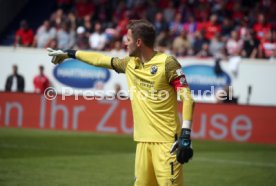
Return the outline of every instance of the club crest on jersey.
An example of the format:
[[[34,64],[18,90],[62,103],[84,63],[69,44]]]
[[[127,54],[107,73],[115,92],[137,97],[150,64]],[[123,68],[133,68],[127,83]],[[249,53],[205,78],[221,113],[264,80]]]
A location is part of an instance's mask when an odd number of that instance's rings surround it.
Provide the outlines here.
[[[156,74],[158,70],[158,67],[154,65],[151,67],[150,73],[152,74]]]
[[[184,75],[184,73],[182,69],[180,68],[181,69],[177,69],[176,72],[178,76],[180,76]]]

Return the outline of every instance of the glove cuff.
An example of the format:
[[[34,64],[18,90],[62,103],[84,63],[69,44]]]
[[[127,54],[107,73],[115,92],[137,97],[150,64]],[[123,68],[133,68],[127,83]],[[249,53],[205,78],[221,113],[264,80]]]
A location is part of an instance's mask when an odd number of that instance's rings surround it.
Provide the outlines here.
[[[182,128],[181,133],[181,138],[188,139],[190,139],[191,131],[191,129]]]
[[[73,58],[76,59],[76,50],[66,50],[64,51],[68,54],[69,58]]]
[[[187,129],[191,129],[192,127],[192,121],[190,120],[183,120],[182,127],[183,128]]]

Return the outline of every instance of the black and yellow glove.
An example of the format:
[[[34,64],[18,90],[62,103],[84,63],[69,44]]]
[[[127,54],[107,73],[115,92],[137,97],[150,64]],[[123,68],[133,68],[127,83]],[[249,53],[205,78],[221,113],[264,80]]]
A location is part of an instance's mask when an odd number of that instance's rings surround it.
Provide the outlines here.
[[[178,162],[182,164],[187,163],[193,156],[193,150],[191,146],[191,137],[190,139],[191,130],[189,129],[182,128],[181,135],[176,141],[173,145],[171,149],[170,153],[174,153],[176,150],[176,157]]]
[[[52,56],[52,58],[51,62],[54,64],[58,64],[62,63],[65,59],[70,58],[76,58],[75,53],[76,55],[76,51],[74,50],[55,50],[51,48],[47,48],[48,54],[50,56]]]

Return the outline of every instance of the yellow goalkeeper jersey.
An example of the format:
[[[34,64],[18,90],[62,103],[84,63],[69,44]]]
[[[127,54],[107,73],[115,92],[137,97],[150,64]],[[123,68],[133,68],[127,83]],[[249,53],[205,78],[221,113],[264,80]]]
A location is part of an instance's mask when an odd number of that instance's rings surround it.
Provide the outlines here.
[[[128,81],[129,91],[133,113],[134,123],[134,140],[142,142],[174,142],[176,134],[179,134],[181,127],[178,116],[177,97],[177,93],[172,85],[170,85],[170,82],[183,74],[180,65],[175,58],[166,54],[156,52],[149,62],[143,63],[139,61],[139,58],[129,57],[123,59],[115,58],[112,59],[112,68],[119,73],[125,73]]]

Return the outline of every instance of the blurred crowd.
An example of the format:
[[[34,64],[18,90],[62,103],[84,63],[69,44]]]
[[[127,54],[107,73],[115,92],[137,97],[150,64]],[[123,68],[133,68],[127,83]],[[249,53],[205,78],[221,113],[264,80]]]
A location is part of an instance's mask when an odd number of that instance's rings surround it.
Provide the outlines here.
[[[57,0],[57,8],[55,12],[50,13],[49,19],[45,20],[37,30],[29,29],[27,20],[21,21],[20,26],[16,33],[15,40],[15,46],[19,46],[43,48],[74,49],[119,52],[123,52],[125,48],[124,44],[127,31],[126,25],[130,19],[146,19],[153,23],[157,31],[156,46],[158,50],[172,54],[179,57],[191,56],[195,56],[203,58],[208,57],[213,57],[222,59],[233,56],[239,56],[249,58],[276,59],[276,13],[274,10],[276,6],[276,2],[272,0],[160,0],[114,0],[110,1],[106,0]]]

